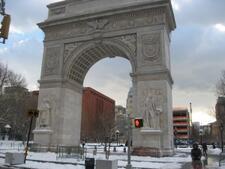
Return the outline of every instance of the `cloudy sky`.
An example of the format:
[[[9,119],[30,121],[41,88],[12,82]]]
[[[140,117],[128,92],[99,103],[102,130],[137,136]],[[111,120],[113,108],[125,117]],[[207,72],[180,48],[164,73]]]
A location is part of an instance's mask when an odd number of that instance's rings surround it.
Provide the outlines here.
[[[215,89],[215,85],[221,74],[221,71],[225,69],[225,0],[173,0],[174,11],[177,24],[177,28],[172,34],[171,52],[172,64],[172,74],[174,79],[173,94],[173,103],[174,107],[179,106],[188,107],[190,102],[192,102],[193,108],[193,121],[200,121],[202,124],[213,119],[210,114],[213,110],[216,100]],[[29,90],[33,90],[38,88],[37,80],[41,77],[40,76],[43,48],[43,32],[35,25],[47,18],[47,10],[46,5],[60,0],[6,0],[6,12],[12,16],[12,22],[10,30],[10,36],[5,45],[0,44],[0,61],[8,65],[8,67],[21,74],[26,78]],[[85,86],[90,86],[98,90],[115,99],[117,103],[125,106],[128,91],[131,84],[131,80],[129,76],[131,70],[130,63],[126,60],[121,58],[107,59],[102,60],[94,65],[88,73],[85,79]]]

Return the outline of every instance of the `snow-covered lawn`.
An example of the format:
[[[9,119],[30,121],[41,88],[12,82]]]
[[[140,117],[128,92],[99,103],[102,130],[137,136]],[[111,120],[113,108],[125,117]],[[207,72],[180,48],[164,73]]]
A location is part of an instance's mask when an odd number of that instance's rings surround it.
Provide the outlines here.
[[[28,152],[28,155],[26,164],[18,165],[18,167],[24,167],[38,169],[70,169],[74,168],[79,169],[84,169],[85,160],[81,159],[71,158],[58,158],[57,154],[48,152],[46,153],[42,153]],[[189,154],[192,148],[178,148],[175,155],[171,157],[153,158],[155,157],[132,156],[131,158],[132,162],[131,163],[133,167],[141,168],[162,169],[181,169],[182,165],[188,162],[191,162],[191,158]],[[24,147],[21,142],[0,142],[0,156],[4,156],[4,152],[23,152]],[[118,160],[118,166],[123,169],[127,164],[127,155],[123,151],[123,147],[117,147],[117,152],[113,152],[113,147],[111,150],[111,154],[109,158],[111,160]],[[105,155],[103,152],[103,146],[98,146],[98,151],[97,155],[93,155],[93,145],[84,145],[87,149],[86,157],[98,159],[105,159]],[[222,151],[219,149],[209,149],[208,153],[217,155]],[[0,164],[4,164],[4,159],[0,158]],[[213,168],[218,168],[217,162]],[[39,162],[35,161],[29,161],[32,160],[39,160]],[[221,167],[220,169],[225,169],[225,167]],[[61,161],[65,164],[60,164]]]

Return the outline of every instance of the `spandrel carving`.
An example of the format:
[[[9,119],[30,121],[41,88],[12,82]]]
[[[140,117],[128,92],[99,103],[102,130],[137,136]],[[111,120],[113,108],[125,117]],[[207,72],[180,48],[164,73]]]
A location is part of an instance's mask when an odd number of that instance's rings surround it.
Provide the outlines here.
[[[48,48],[46,49],[45,64],[45,75],[54,75],[58,73],[59,68],[59,64],[60,48],[58,47],[51,47],[53,48]]]

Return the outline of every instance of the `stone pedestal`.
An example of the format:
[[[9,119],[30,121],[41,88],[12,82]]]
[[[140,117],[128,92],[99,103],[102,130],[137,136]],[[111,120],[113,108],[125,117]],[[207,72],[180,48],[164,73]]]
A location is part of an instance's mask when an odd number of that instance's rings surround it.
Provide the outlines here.
[[[118,167],[118,161],[116,160],[96,160],[96,169],[117,169]]]
[[[24,164],[24,153],[17,153],[13,152],[15,153],[9,152],[8,151],[5,155],[5,163],[11,165],[15,165]]]
[[[139,139],[137,139],[133,140],[137,142],[133,143],[135,144],[135,146],[132,153],[133,155],[144,156],[153,156],[155,157],[170,156],[174,154],[173,148],[165,148],[164,149],[162,137],[163,139],[163,134],[161,130],[155,130],[148,128],[144,128],[139,131],[135,131],[137,137],[137,134]]]
[[[136,131],[139,136],[140,139],[138,140],[139,144],[136,141],[136,145],[134,148],[132,153],[133,155],[144,156],[153,156],[158,157],[162,156],[161,145],[161,137],[162,133],[161,130],[155,130],[148,128],[144,128],[139,131]]]
[[[35,143],[39,143],[39,144],[43,145],[47,146],[45,145],[50,145],[51,142],[51,138],[53,131],[49,129],[36,129],[33,131]]]

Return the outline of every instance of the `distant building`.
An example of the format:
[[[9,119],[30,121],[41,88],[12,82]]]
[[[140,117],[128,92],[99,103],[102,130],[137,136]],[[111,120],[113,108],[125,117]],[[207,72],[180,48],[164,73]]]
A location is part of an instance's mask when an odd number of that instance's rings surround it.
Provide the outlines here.
[[[128,114],[129,112],[132,118],[133,110],[134,110],[133,107],[133,96],[134,94],[133,87],[131,87],[128,93],[127,101],[126,110]]]
[[[119,138],[120,142],[125,142],[127,138],[126,135],[127,137],[127,119],[126,108],[125,108],[122,106],[116,106],[115,109],[115,116],[116,128],[119,132]]]
[[[110,127],[115,127],[115,102],[114,100],[95,90],[89,87],[85,87],[83,90],[83,96],[81,126],[81,139],[85,139],[87,141],[93,142],[100,141],[104,141],[105,137],[109,134]]]
[[[225,123],[225,96],[222,96],[218,97],[215,109],[216,109],[216,119],[218,122]]]
[[[214,132],[217,132],[220,138],[221,136],[221,132],[224,132],[225,128],[225,96],[220,96],[219,98],[218,96],[217,102],[215,107],[216,111],[216,122],[214,126]],[[223,134],[223,140],[225,140],[225,134]],[[221,139],[218,138],[218,142],[221,142]],[[217,126],[217,130],[215,129]]]
[[[187,108],[178,108],[178,107],[173,109],[173,118],[174,134],[175,138],[181,140],[188,140],[190,137],[190,116]]]
[[[221,138],[219,127],[219,124],[216,122],[211,123],[209,124],[210,128],[210,138],[208,139],[208,143],[219,143]]]

